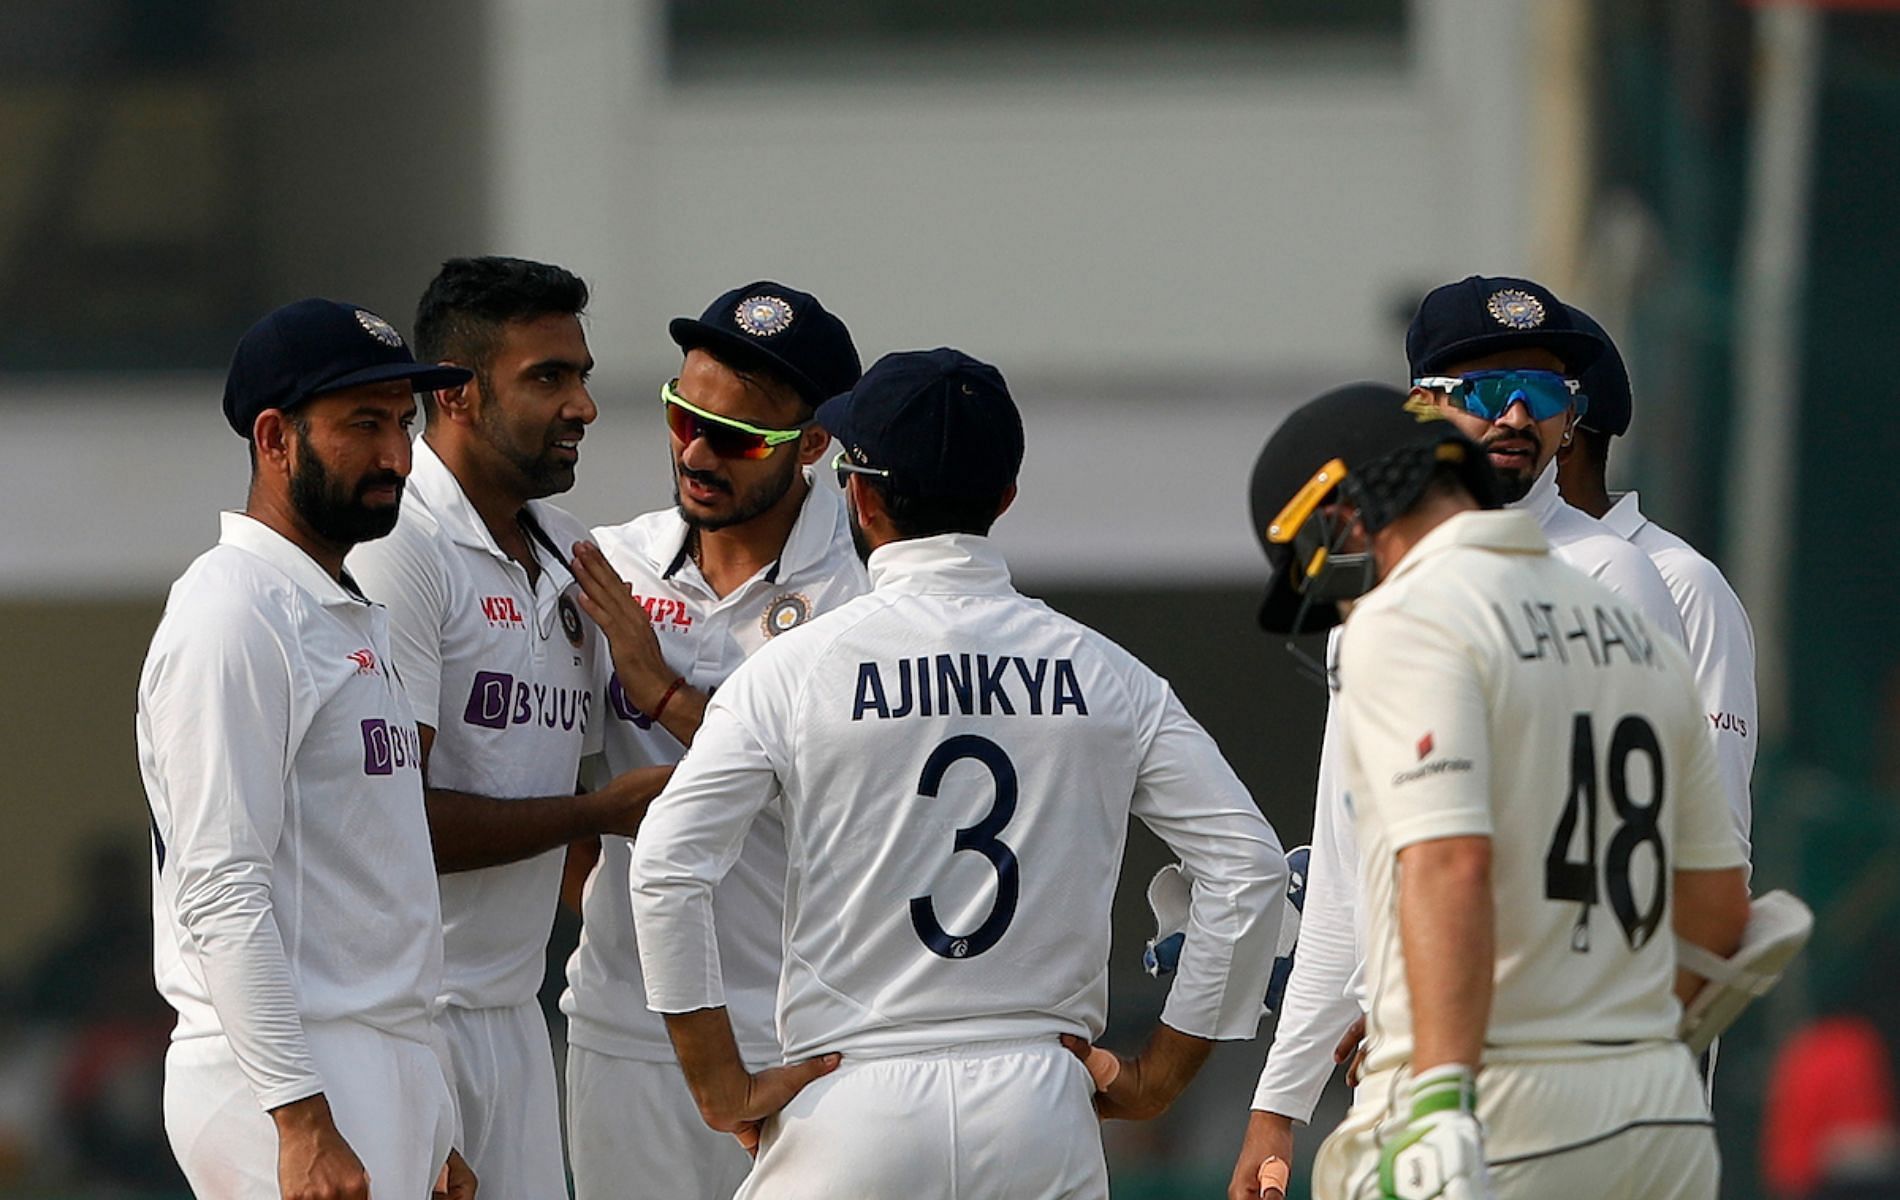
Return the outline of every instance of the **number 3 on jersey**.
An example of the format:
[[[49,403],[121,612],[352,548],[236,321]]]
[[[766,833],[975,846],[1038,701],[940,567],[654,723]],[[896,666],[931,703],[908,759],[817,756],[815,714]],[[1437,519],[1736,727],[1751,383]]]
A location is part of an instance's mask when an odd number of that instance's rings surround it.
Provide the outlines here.
[[[1651,724],[1634,714],[1616,723],[1606,760],[1608,792],[1620,825],[1608,846],[1602,873],[1610,905],[1632,951],[1641,948],[1655,933],[1665,909],[1668,880],[1666,850],[1658,823],[1665,799],[1665,776],[1660,746]],[[1569,792],[1545,860],[1545,897],[1582,904],[1571,942],[1573,951],[1586,952],[1590,949],[1589,921],[1592,908],[1600,902],[1597,850],[1599,779],[1591,714],[1579,713],[1574,717]],[[1640,913],[1630,877],[1635,851],[1644,844],[1652,846],[1656,871],[1650,902]],[[1649,794],[1641,804],[1631,795],[1630,759],[1639,753],[1649,761]],[[1583,827],[1581,862],[1569,858],[1580,820]]]
[[[996,897],[990,912],[975,930],[965,935],[950,935],[940,924],[930,894],[911,899],[909,912],[914,930],[928,950],[947,959],[973,958],[996,946],[1015,916],[1019,891],[1018,862],[1013,850],[998,837],[1014,815],[1018,794],[1018,781],[1014,765],[1001,747],[984,737],[966,734],[953,737],[940,744],[927,759],[918,786],[919,796],[934,799],[948,769],[959,760],[974,759],[988,768],[994,780],[995,794],[991,808],[977,824],[956,830],[952,853],[975,850],[990,862],[997,875]]]

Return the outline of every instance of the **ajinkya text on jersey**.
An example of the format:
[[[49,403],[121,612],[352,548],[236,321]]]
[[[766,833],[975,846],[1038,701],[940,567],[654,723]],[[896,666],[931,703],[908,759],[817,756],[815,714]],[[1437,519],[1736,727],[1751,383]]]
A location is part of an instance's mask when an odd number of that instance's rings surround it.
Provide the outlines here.
[[[1088,716],[1088,707],[1071,660],[1060,658],[1027,660],[1022,657],[962,653],[903,659],[881,668],[876,661],[859,662],[851,720],[862,720],[868,714],[880,719],[958,715],[1065,715]]]

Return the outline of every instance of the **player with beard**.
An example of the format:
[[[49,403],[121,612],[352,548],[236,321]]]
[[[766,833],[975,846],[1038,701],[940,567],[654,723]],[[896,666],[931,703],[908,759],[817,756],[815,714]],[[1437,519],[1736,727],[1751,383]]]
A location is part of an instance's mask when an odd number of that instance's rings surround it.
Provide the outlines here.
[[[431,1010],[441,978],[442,933],[423,806],[416,722],[391,664],[387,620],[343,568],[352,544],[384,536],[396,525],[410,460],[415,389],[458,386],[467,371],[417,364],[387,321],[354,305],[309,298],[268,314],[238,344],[223,397],[227,422],[250,443],[252,475],[245,511],[224,514],[221,540],[175,583],[140,677],[136,733],[154,840],[154,964],[158,989],[180,1014],[165,1066],[165,1124],[173,1149],[195,1194],[254,1200],[364,1200],[374,1178],[379,1195],[425,1196],[433,1182],[466,1200],[475,1182],[454,1146],[453,1095],[431,1037]]]
[[[1424,300],[1405,336],[1413,380],[1409,403],[1440,410],[1459,431],[1486,449],[1507,507],[1532,514],[1556,558],[1606,584],[1632,605],[1655,628],[1682,642],[1682,622],[1667,587],[1649,558],[1600,522],[1565,502],[1556,487],[1557,456],[1587,406],[1577,377],[1603,353],[1602,339],[1573,323],[1572,312],[1547,289],[1529,279],[1472,277],[1434,289]],[[1259,1197],[1258,1168],[1268,1158],[1291,1162],[1294,1126],[1309,1121],[1337,1061],[1351,1059],[1364,1024],[1358,982],[1366,953],[1358,898],[1359,852],[1341,787],[1343,756],[1335,690],[1329,704],[1315,804],[1315,831],[1297,954],[1252,1106],[1250,1126],[1229,1187],[1235,1200]],[[1284,554],[1277,561],[1261,621],[1270,632],[1283,633],[1300,607]],[[1304,610],[1301,632],[1337,625],[1341,615],[1328,603]],[[1260,537],[1281,501],[1262,502],[1256,473],[1254,515]],[[1337,636],[1328,645],[1328,670],[1336,666]],[[1308,464],[1309,473],[1325,463],[1322,457]]]
[[[565,846],[573,839],[609,831],[631,832],[667,772],[639,770],[577,794],[580,758],[598,745],[606,655],[600,631],[583,620],[565,548],[585,536],[584,525],[543,499],[571,488],[583,433],[598,413],[585,383],[594,363],[579,319],[588,298],[585,282],[559,266],[487,256],[448,260],[420,300],[415,331],[424,358],[467,368],[472,378],[424,397],[428,429],[416,445],[412,494],[393,536],[355,552],[350,565],[370,594],[389,606],[396,662],[420,721],[425,794],[446,930],[441,1026],[450,1051],[466,1153],[491,1200],[533,1200],[565,1194],[558,1088],[545,1016],[536,1000],[560,889]]]
[[[698,319],[675,319],[668,330],[685,353],[678,379],[661,388],[676,506],[594,531],[599,546],[578,547],[575,556],[592,612],[613,638],[616,671],[605,735],[606,763],[615,771],[677,760],[693,739],[712,689],[766,642],[862,593],[869,584],[849,538],[839,494],[810,473],[831,439],[813,423],[814,406],[858,381],[861,363],[845,325],[807,293],[765,280],[721,295]],[[684,1200],[723,1200],[736,1190],[751,1164],[737,1141],[707,1129],[685,1084],[661,1018],[647,1008],[628,890],[630,839],[611,835],[574,851],[570,880],[599,858],[579,901],[585,920],[561,1005],[570,1018],[567,1075],[570,1159],[579,1200],[634,1196]],[[757,824],[716,895],[722,959],[740,1050],[755,1070],[780,1062],[774,1007],[780,967],[787,852],[784,825],[771,815]]]

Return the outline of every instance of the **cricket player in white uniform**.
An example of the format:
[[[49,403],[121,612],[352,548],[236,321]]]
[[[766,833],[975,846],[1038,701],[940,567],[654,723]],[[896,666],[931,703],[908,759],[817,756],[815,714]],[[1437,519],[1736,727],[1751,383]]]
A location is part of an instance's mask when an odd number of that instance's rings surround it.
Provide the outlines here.
[[[811,421],[817,404],[857,383],[861,363],[845,324],[807,293],[768,280],[722,294],[698,320],[679,318],[668,329],[685,354],[678,379],[662,390],[676,506],[593,532],[597,546],[576,551],[576,564],[594,609],[622,652],[604,716],[606,765],[614,771],[675,762],[694,738],[707,697],[751,654],[779,635],[865,592],[867,585],[837,491],[810,476],[831,438]],[[609,835],[571,856],[597,858],[581,896],[581,942],[569,961],[562,1009],[569,1017],[566,1083],[569,1154],[577,1200],[729,1200],[753,1163],[737,1139],[704,1124],[677,1063],[662,1017],[647,1008],[628,890],[631,838]],[[780,1061],[774,1006],[781,968],[786,855],[784,826],[775,811],[761,815],[714,896],[727,1001],[742,1058],[755,1071]]]
[[[693,746],[644,823],[633,850],[633,904],[650,1007],[664,1014],[688,1082],[709,1125],[733,1131],[763,1124],[759,1158],[741,1197],[1106,1197],[1107,1183],[1096,1115],[1154,1116],[1180,1094],[1216,1040],[1251,1037],[1262,1014],[1287,874],[1278,840],[1216,748],[1159,678],[1112,642],[1017,592],[987,530],[1014,497],[1023,444],[1020,418],[997,371],[951,349],[886,355],[852,391],[821,406],[817,420],[839,440],[854,534],[868,558],[872,592],[758,650],[718,691]],[[1188,941],[1160,1024],[1138,1057],[1124,1061],[1088,1044],[1105,1026],[1110,904],[1130,814],[1143,820],[1180,854],[1194,877]],[[728,1017],[712,895],[760,814],[774,808],[785,822],[789,861],[779,1029],[788,1066],[754,1073],[741,1060]]]
[[[585,527],[541,498],[571,488],[581,438],[597,411],[585,384],[593,364],[578,317],[588,297],[584,282],[559,267],[508,258],[474,258],[447,261],[419,302],[416,340],[425,359],[467,367],[469,380],[426,397],[427,430],[415,446],[410,495],[392,536],[357,548],[349,566],[369,594],[388,606],[396,663],[420,723],[426,799],[446,931],[440,1024],[451,1053],[465,1152],[490,1200],[534,1200],[566,1194],[556,1076],[545,1018],[537,1001],[568,841],[605,830],[631,832],[665,772],[632,772],[577,796],[580,758],[599,744],[606,656],[601,632],[583,618],[566,555]]]
[[[1588,403],[1569,445],[1559,454],[1559,486],[1567,502],[1593,516],[1649,556],[1667,586],[1682,619],[1685,638],[1737,830],[1746,852],[1750,848],[1752,823],[1751,779],[1756,755],[1757,701],[1753,628],[1743,604],[1717,566],[1680,537],[1645,517],[1636,491],[1613,495],[1607,491],[1606,473],[1611,440],[1626,434],[1632,417],[1632,388],[1626,365],[1612,339],[1592,317],[1571,306],[1572,320],[1603,339],[1606,351],[1580,374],[1580,382]]]
[[[272,312],[250,329],[237,347],[223,398],[227,420],[250,444],[253,474],[244,512],[223,514],[220,544],[197,559],[173,587],[140,677],[135,732],[154,836],[154,958],[157,987],[179,1015],[164,1074],[166,1134],[195,1194],[228,1199],[422,1197],[440,1180],[454,1197],[472,1197],[475,1183],[453,1145],[453,1098],[431,1035],[431,1007],[441,975],[442,936],[424,815],[416,724],[393,666],[385,612],[365,598],[342,566],[352,544],[384,536],[395,523],[409,463],[414,390],[456,385],[465,371],[417,364],[391,325],[357,306],[311,298]]]
[[[1627,601],[1556,559],[1528,514],[1478,511],[1496,500],[1488,463],[1436,405],[1328,404],[1340,453],[1309,480],[1285,483],[1286,504],[1269,528],[1308,570],[1328,570],[1317,550],[1369,556],[1381,582],[1348,616],[1340,647],[1340,755],[1361,857],[1370,999],[1366,1072],[1350,1116],[1321,1149],[1313,1184],[1320,1197],[1715,1197],[1718,1173],[1711,1122],[1689,1052],[1676,1038],[1681,1006],[1698,981],[1677,971],[1676,936],[1725,959],[1740,945],[1749,914],[1743,866],[1686,655]]]
[[[1507,506],[1533,516],[1556,558],[1608,585],[1667,634],[1680,640],[1681,621],[1667,587],[1646,556],[1592,517],[1564,502],[1556,487],[1556,459],[1586,412],[1578,378],[1604,350],[1599,336],[1574,324],[1572,311],[1541,285],[1526,279],[1472,277],[1435,289],[1423,302],[1406,338],[1417,398],[1444,406],[1455,425],[1487,449]],[[1361,990],[1354,982],[1366,948],[1357,923],[1359,862],[1341,791],[1337,698],[1330,695],[1315,810],[1307,902],[1300,930],[1300,944],[1256,1094],[1248,1134],[1232,1178],[1236,1196],[1245,1196],[1259,1164],[1267,1155],[1290,1162],[1294,1126],[1309,1121],[1338,1058],[1342,1037],[1363,1015]],[[1264,628],[1285,633],[1297,616],[1302,630],[1325,628],[1340,619],[1330,602],[1304,598],[1287,585],[1288,557],[1280,554],[1261,619]],[[1310,472],[1326,461],[1314,436],[1275,437],[1277,454],[1299,456]],[[1272,484],[1265,452],[1254,478],[1254,513],[1259,535],[1278,502],[1260,493]],[[1336,665],[1337,639],[1328,642],[1328,671]],[[1378,384],[1333,393],[1337,397]]]

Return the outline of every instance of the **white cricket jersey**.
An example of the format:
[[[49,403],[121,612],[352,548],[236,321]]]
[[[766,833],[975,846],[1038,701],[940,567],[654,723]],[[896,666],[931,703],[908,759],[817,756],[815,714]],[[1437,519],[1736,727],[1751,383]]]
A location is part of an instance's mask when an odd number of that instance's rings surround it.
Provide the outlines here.
[[[1329,698],[1315,806],[1315,831],[1309,863],[1308,894],[1300,929],[1300,942],[1267,1059],[1258,1082],[1253,1107],[1308,1121],[1335,1067],[1332,1051],[1348,1025],[1362,1013],[1365,936],[1358,905],[1359,861],[1340,772],[1328,757],[1337,755],[1337,694]],[[1561,500],[1553,460],[1524,497],[1506,507],[1532,515],[1545,536],[1552,556],[1609,586],[1655,624],[1679,639],[1681,621],[1666,584],[1646,555],[1601,522]],[[1329,666],[1336,662],[1339,629],[1328,641]],[[1350,945],[1354,956],[1349,962],[1342,952]]]
[[[389,537],[358,546],[349,557],[350,569],[369,595],[388,607],[395,660],[418,720],[435,731],[427,772],[429,786],[503,800],[573,794],[583,753],[597,746],[605,639],[579,609],[567,557],[586,529],[564,511],[536,500],[527,503],[531,547],[542,570],[531,586],[525,568],[501,550],[448,468],[425,440],[419,438],[397,528]],[[534,998],[544,974],[545,951],[559,897],[565,850],[556,848],[522,861],[439,876],[445,935],[443,1001],[462,1008],[517,1006]]]
[[[154,966],[158,989],[179,1014],[174,1040],[225,1037],[263,1108],[277,1107],[325,1089],[307,1046],[304,1024],[348,1020],[428,1045],[430,1007],[441,977],[442,939],[413,715],[392,669],[386,613],[329,575],[301,549],[248,515],[225,513],[219,545],[198,558],[173,586],[142,670],[136,716],[137,749],[154,831]]]
[[[1649,556],[1671,592],[1684,626],[1685,641],[1717,751],[1717,760],[1745,854],[1749,850],[1752,820],[1751,782],[1756,753],[1757,703],[1753,627],[1740,600],[1717,566],[1683,539],[1643,516],[1637,492],[1622,494],[1602,520],[1605,525]]]
[[[673,508],[648,514],[622,525],[595,529],[594,540],[650,614],[667,664],[699,691],[712,693],[755,651],[781,633],[860,595],[869,587],[863,565],[857,557],[840,494],[808,473],[809,492],[777,561],[722,598],[714,593],[687,552],[688,527]],[[569,1017],[569,1042],[597,1052],[642,1061],[671,1062],[675,1058],[661,1016],[648,1010],[628,890],[632,840],[608,834],[584,892],[582,938],[569,963],[561,1008]],[[731,870],[713,892],[727,1002],[742,1056],[756,1067],[780,1060],[774,1010],[781,967],[786,863],[784,828],[775,810],[758,819]],[[607,765],[612,772],[676,762],[684,749],[670,733],[635,709],[616,684],[611,687],[604,734]]]
[[[1062,1032],[1099,1036],[1106,1017],[1110,912],[1130,814],[1139,817],[1179,854],[1194,879],[1188,938],[1162,1020],[1191,1036],[1250,1038],[1263,1011],[1287,873],[1278,840],[1210,738],[1187,714],[1164,681],[1111,641],[1014,590],[1001,555],[987,537],[956,534],[888,543],[870,557],[871,593],[761,649],[720,688],[691,750],[647,816],[633,848],[633,902],[650,1007],[669,1014],[720,1005],[725,999],[711,896],[761,811],[777,807],[787,827],[785,962],[777,1016],[787,1059],[825,1052],[886,1054]]]
[[[1486,1061],[1563,1058],[1625,1051],[1631,1043],[1672,1040],[1678,1023],[1670,873],[1742,866],[1687,656],[1624,598],[1552,557],[1542,532],[1524,513],[1459,514],[1428,534],[1349,616],[1342,639],[1340,673],[1343,762],[1360,848],[1368,942],[1368,1072],[1401,1065],[1411,1053],[1412,1016],[1398,926],[1398,854],[1413,843],[1467,835],[1490,838],[1496,933],[1495,989],[1485,1041]]]

